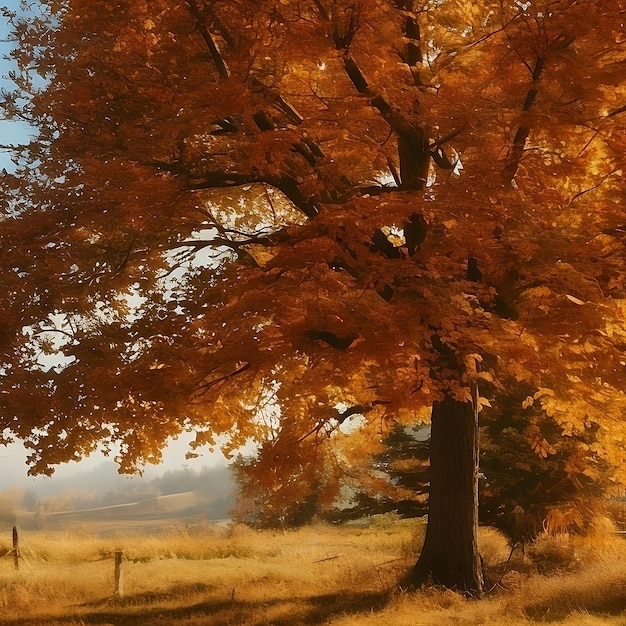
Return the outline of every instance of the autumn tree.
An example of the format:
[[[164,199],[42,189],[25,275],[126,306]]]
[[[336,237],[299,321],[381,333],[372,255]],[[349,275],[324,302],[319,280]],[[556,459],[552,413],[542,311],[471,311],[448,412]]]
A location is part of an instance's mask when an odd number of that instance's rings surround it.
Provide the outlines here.
[[[476,544],[479,381],[504,389],[510,378],[532,386],[530,401],[552,418],[564,437],[597,424],[597,454],[618,468],[624,439],[624,291],[622,177],[624,95],[620,1],[489,2],[386,0],[201,0],[138,2],[44,0],[34,18],[14,17],[16,91],[4,94],[4,113],[27,119],[39,132],[33,142],[15,153],[21,168],[3,178],[2,252],[1,409],[4,438],[19,437],[30,447],[32,472],[49,472],[54,464],[79,458],[99,446],[117,448],[122,471],[159,459],[164,442],[184,430],[196,431],[195,446],[216,445],[221,435],[227,453],[251,438],[262,441],[271,427],[299,440],[341,424],[341,413],[361,414],[372,432],[432,405],[430,514],[425,544],[409,582],[417,587],[429,580],[476,595],[482,591]]]
[[[238,504],[233,515],[238,521],[262,528],[292,528],[308,524],[334,502],[339,482],[329,460],[324,458],[325,446],[297,444],[293,441],[277,440],[269,444],[265,444],[254,457],[239,457],[235,463],[235,477],[238,488]]]

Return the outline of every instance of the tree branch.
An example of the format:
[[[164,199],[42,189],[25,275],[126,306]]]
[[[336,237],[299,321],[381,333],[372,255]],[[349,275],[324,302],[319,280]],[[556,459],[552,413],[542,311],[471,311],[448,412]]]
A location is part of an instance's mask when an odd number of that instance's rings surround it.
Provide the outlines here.
[[[209,30],[205,26],[198,6],[195,0],[186,0],[186,4],[188,5],[193,16],[196,20],[196,25],[200,34],[204,40],[207,47],[210,53],[219,75],[222,80],[226,79],[230,76],[230,72],[226,63],[222,56],[218,46]]]
[[[615,168],[610,172],[605,175],[600,179],[598,183],[592,186],[577,193],[572,197],[568,203],[568,205],[575,201],[578,198],[602,186],[606,180],[619,171],[619,168]]]
[[[235,376],[245,371],[251,367],[251,363],[247,362],[240,363],[236,364],[235,368],[232,372],[206,382],[199,383],[196,388],[196,389],[191,395],[191,400],[193,400],[207,392],[210,388]]]
[[[608,113],[606,117],[612,117],[626,111],[626,105],[624,105]]]
[[[296,180],[289,176],[265,176],[235,172],[230,173],[226,172],[216,171],[214,172],[207,172],[193,178],[189,177],[188,190],[194,190],[233,187],[251,183],[264,183],[279,190],[308,218],[312,219],[320,213],[316,201],[311,197],[306,198],[299,188]],[[154,159],[150,161],[136,161],[140,165],[155,167],[179,175],[186,174],[176,161],[170,162]]]
[[[530,133],[530,126],[522,124],[518,129],[513,140],[511,148],[509,152],[509,159],[502,172],[502,176],[506,183],[511,183],[517,173],[524,151],[527,139]],[[527,92],[524,104],[522,108],[522,116],[529,112],[535,100],[539,90],[534,87]],[[544,68],[545,58],[540,56],[536,60],[534,68],[531,71],[533,85],[538,81]]]
[[[367,405],[357,405],[347,408],[345,411],[341,412],[334,410],[335,415],[328,419],[334,419],[338,422],[330,429],[328,434],[338,428],[345,420],[354,415],[362,414],[363,415],[374,409],[374,403]],[[328,424],[328,420],[324,421],[320,421],[306,434],[298,439],[296,443],[300,443],[312,435],[317,434]]]

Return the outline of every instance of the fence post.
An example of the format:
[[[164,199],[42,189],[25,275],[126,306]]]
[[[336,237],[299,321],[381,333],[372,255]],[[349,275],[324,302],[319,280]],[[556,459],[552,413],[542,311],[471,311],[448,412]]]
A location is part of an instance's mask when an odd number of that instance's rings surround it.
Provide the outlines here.
[[[123,595],[123,572],[122,568],[123,556],[123,551],[115,551],[115,572],[114,576],[115,580],[115,588],[114,595],[120,599]]]
[[[14,565],[16,570],[20,569],[19,568],[19,560],[20,556],[19,547],[19,540],[18,531],[15,525],[12,530],[13,549]]]

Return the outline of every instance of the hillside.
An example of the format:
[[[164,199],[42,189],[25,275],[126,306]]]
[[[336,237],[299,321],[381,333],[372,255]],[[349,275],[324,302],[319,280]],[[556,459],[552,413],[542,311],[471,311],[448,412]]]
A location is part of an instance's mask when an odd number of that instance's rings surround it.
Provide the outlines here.
[[[166,472],[161,476],[150,478],[120,476],[106,468],[78,476],[73,480],[54,485],[39,482],[29,489],[15,488],[0,494],[0,524],[8,526],[17,524],[26,529],[57,530],[88,526],[95,532],[126,528],[130,525],[144,525],[146,530],[170,526],[176,522],[195,523],[228,518],[234,505],[234,485],[230,470],[224,466],[195,471],[186,469]]]

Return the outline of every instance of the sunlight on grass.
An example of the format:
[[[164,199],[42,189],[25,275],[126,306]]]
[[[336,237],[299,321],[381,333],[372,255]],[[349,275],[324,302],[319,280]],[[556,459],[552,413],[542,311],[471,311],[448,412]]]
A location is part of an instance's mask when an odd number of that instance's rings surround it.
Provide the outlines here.
[[[509,550],[503,537],[494,529],[481,528],[480,543],[490,593],[481,601],[468,600],[450,591],[431,589],[409,594],[397,585],[416,559],[425,528],[424,520],[401,520],[390,514],[342,526],[317,525],[286,533],[254,530],[241,526],[174,527],[160,535],[143,536],[137,531],[102,539],[82,529],[66,533],[35,533],[23,535],[21,568],[16,573],[12,558],[0,558],[0,624],[71,626],[87,623],[214,625],[260,626],[265,625],[325,624],[335,626],[435,626],[452,624],[472,626],[476,624],[523,625],[546,621],[563,626],[624,625],[626,616],[626,541],[607,532],[583,540],[566,537],[541,539],[529,552],[531,558],[516,554],[505,564]],[[125,555],[122,599],[114,597],[113,553],[122,549]],[[10,545],[0,543],[0,555],[10,551]]]

